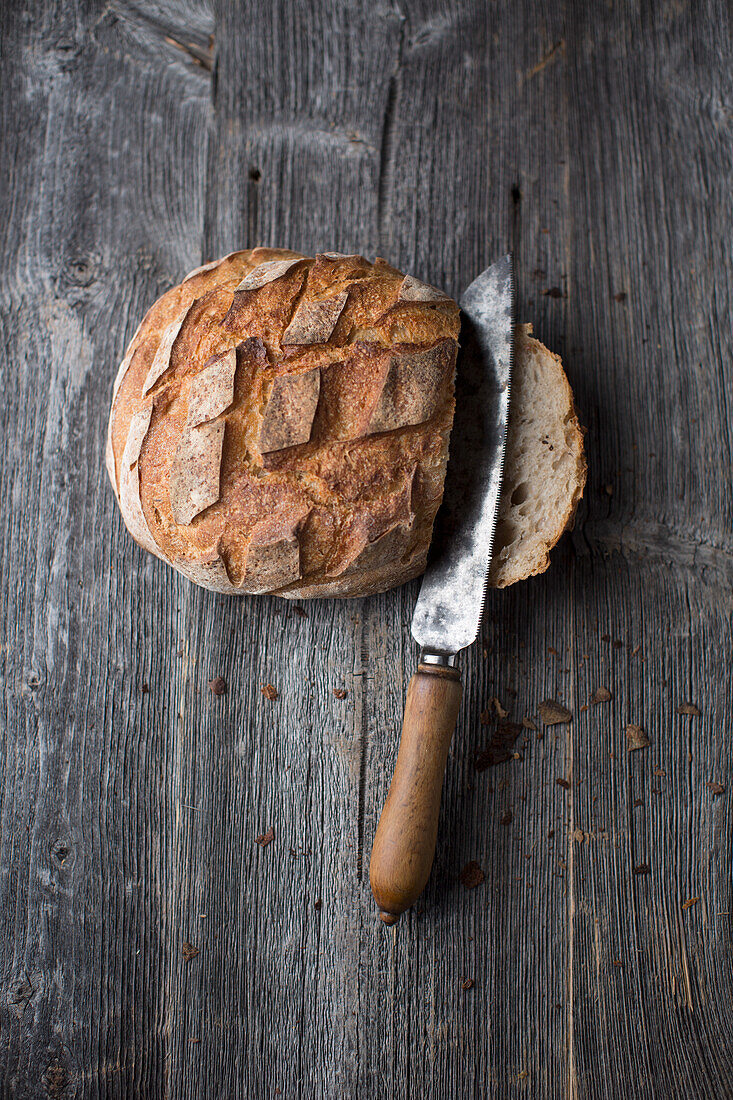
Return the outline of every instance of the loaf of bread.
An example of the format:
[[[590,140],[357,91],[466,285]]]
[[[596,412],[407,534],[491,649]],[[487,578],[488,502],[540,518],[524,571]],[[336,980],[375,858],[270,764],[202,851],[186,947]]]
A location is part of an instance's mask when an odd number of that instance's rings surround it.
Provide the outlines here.
[[[114,384],[106,462],[125,522],[135,540],[200,585],[224,593],[276,593],[285,597],[361,596],[397,585],[423,572],[436,511],[441,503],[454,405],[453,386],[460,323],[458,306],[443,293],[377,260],[372,264],[360,256],[325,253],[312,258],[290,251],[260,248],[236,253],[194,271],[153,305],[130,343]]]
[[[434,518],[442,498],[454,404],[454,379],[460,321],[458,306],[444,293],[378,260],[329,252],[311,258],[291,251],[260,248],[237,252],[195,270],[151,307],[128,347],[114,384],[107,445],[107,467],[126,525],[137,542],[201,586],[226,594],[272,593],[291,598],[368,595],[401,584],[424,571]],[[574,513],[585,480],[582,437],[560,362],[523,330],[518,330],[505,486],[490,583],[503,586],[547,567],[549,551]]]

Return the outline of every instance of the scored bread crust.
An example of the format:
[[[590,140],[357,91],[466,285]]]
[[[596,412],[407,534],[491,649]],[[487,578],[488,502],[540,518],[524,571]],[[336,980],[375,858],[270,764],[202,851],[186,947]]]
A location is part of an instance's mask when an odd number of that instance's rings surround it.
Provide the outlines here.
[[[545,571],[550,563],[549,552],[567,528],[571,527],[585,486],[587,469],[584,447],[584,430],[579,423],[570,386],[559,357],[531,336],[532,324],[516,325],[509,423],[502,490],[489,579],[489,586],[502,588]]]
[[[311,257],[286,250],[258,248],[234,253],[194,271],[152,306],[132,340],[114,383],[106,456],[108,471],[128,529],[138,542],[203,587],[232,594],[273,592],[289,598],[367,595],[402,583],[423,572],[435,514],[441,502],[454,405],[453,388],[460,319],[457,305],[442,292],[396,270],[384,261],[330,252]]]

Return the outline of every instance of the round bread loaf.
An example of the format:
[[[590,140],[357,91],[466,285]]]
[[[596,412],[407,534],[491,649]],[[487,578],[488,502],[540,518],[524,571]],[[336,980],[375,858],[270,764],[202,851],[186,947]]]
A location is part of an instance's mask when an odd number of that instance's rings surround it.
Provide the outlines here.
[[[131,341],[115,381],[108,432],[107,467],[127,527],[138,543],[202,586],[224,594],[271,593],[293,598],[367,595],[402,583],[423,572],[435,515],[442,497],[454,406],[453,387],[460,321],[458,306],[442,292],[399,272],[378,258],[373,264],[358,255],[324,253],[311,258],[291,251],[260,248],[234,253],[194,271],[153,305]]]

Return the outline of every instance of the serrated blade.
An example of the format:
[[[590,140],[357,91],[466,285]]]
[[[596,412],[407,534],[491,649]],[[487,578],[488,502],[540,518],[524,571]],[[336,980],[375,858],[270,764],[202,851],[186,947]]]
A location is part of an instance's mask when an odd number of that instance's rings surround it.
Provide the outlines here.
[[[507,255],[482,273],[468,287],[460,298],[463,320],[461,336],[462,350],[456,380],[456,408],[443,503],[436,520],[428,563],[412,622],[412,635],[426,654],[453,655],[473,643],[477,635],[482,615],[500,495],[508,420],[513,340],[513,280],[511,255]]]

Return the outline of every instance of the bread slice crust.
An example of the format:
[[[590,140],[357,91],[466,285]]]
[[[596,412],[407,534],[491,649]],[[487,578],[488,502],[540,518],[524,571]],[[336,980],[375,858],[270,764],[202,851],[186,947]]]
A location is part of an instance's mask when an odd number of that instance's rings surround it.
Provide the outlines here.
[[[489,581],[489,586],[502,588],[546,571],[550,563],[550,552],[565,531],[571,527],[586,483],[587,467],[584,444],[585,431],[580,425],[570,385],[559,357],[533,337],[531,323],[516,326],[509,425],[502,490]]]

